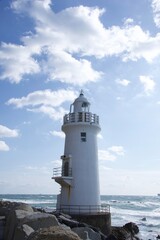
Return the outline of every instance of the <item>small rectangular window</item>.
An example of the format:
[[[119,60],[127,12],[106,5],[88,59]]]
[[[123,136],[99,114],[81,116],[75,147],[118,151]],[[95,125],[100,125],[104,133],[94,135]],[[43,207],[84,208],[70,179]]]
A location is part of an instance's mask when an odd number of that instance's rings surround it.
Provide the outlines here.
[[[86,132],[81,132],[81,140],[82,142],[86,142]]]

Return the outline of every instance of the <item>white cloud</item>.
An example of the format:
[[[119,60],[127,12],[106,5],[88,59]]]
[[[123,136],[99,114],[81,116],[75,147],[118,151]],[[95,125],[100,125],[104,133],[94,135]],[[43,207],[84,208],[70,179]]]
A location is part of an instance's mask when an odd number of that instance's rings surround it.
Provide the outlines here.
[[[10,150],[8,145],[3,141],[0,141],[0,151],[9,151]]]
[[[152,0],[152,5],[154,16],[154,21],[157,27],[160,27],[160,0]]]
[[[68,112],[67,111],[61,107],[60,108],[56,108],[56,109],[50,106],[47,106],[43,105],[37,108],[27,109],[28,111],[38,113],[42,113],[46,115],[52,119],[57,121],[58,120],[62,120],[64,115]]]
[[[144,58],[147,62],[152,63],[154,59],[160,56],[160,34],[158,33],[155,37],[151,37],[148,32],[146,33],[144,33],[140,27],[137,26],[137,29],[134,33],[134,35],[136,34],[140,37],[139,38],[138,40],[131,40],[131,44],[128,45],[131,45],[127,47],[129,47],[126,54],[122,55],[123,61],[127,61],[129,60],[136,61],[139,59]],[[138,29],[139,28],[139,31]]]
[[[109,151],[105,150],[99,150],[98,152],[98,156],[99,160],[103,160],[112,161],[116,160],[116,156],[110,153]]]
[[[79,85],[83,85],[89,82],[97,82],[103,74],[93,69],[91,62],[86,57],[91,56],[97,58],[102,58],[112,56],[121,57],[123,61],[136,61],[141,58],[151,63],[156,57],[160,56],[160,34],[151,37],[149,32],[145,32],[140,26],[134,24],[133,19],[126,19],[123,26],[114,26],[107,28],[103,25],[100,19],[101,15],[106,11],[97,7],[87,7],[81,6],[68,8],[56,13],[52,11],[50,0],[41,1],[37,0],[33,1],[29,0],[17,0],[12,2],[12,8],[18,13],[25,12],[25,16],[29,15],[34,22],[35,26],[34,33],[30,33],[21,38],[22,45],[7,44],[3,43],[0,49],[1,57],[1,65],[3,72],[0,78],[7,79],[12,82],[20,82],[26,74],[32,74],[40,72],[47,75],[48,80],[56,80],[70,84]],[[153,5],[157,12],[159,8],[159,2],[154,0]]]
[[[103,139],[103,135],[100,133],[96,136],[100,139]]]
[[[38,73],[40,70],[39,65],[36,60],[32,57],[32,54],[36,53],[38,51],[33,51],[30,47],[19,45],[2,43],[1,47],[0,48],[0,64],[3,70],[3,71],[0,77],[1,80],[8,79],[12,83],[19,83],[21,80],[24,74],[29,74]]]
[[[17,129],[9,129],[8,127],[1,125],[0,126],[0,138],[6,137],[10,137],[8,138],[13,137],[18,137],[19,134]]]
[[[118,156],[124,156],[125,152],[124,148],[122,147],[124,146],[112,146],[110,147],[106,150],[99,150],[98,152],[98,156],[99,160],[115,161],[116,160]],[[103,164],[103,161],[101,165],[103,166],[104,162]]]
[[[44,67],[46,72],[48,73],[49,80],[57,80],[70,84],[82,86],[88,82],[95,82],[101,77],[102,73],[94,70],[92,67],[90,62],[84,59],[82,59],[78,60],[72,57],[72,55],[67,53],[63,51],[59,51],[56,53],[50,54],[48,60],[49,61],[44,63],[46,67],[48,68]]]
[[[31,11],[32,6],[34,6],[40,9],[40,8],[49,9],[49,5],[51,4],[51,0],[38,0],[31,2],[33,1],[27,0],[15,0],[11,3],[11,7],[18,13],[21,13],[23,10],[23,12],[27,11],[28,13],[28,9],[29,7]]]
[[[125,25],[129,25],[135,22],[134,21],[132,18],[126,18],[128,19],[124,19],[124,23]]]
[[[151,95],[149,94],[153,93],[154,89],[155,89],[155,85],[156,85],[154,80],[152,79],[150,78],[152,77],[146,76],[142,76],[144,75],[140,76],[139,75],[139,79],[142,84],[144,88],[144,91],[146,95]]]
[[[50,134],[57,137],[64,138],[65,138],[65,134],[61,131],[50,131]]]
[[[44,166],[43,167],[35,166],[26,166],[25,169],[31,172],[36,173],[34,172],[38,173],[45,174],[50,174],[50,169]]]
[[[68,112],[62,107],[61,106],[62,104],[68,101],[72,101],[77,97],[77,93],[75,91],[67,89],[60,89],[56,91],[52,91],[48,89],[46,90],[36,91],[28,94],[26,97],[18,98],[13,98],[9,100],[8,100],[7,104],[16,106],[18,108],[22,108],[27,107],[27,110],[33,112],[42,113],[50,117],[51,119],[56,120],[62,120],[63,116]]]
[[[18,137],[19,135],[19,131],[16,129],[11,129],[3,125],[0,125],[0,138],[4,138],[8,137],[6,138]],[[8,145],[3,141],[0,141],[0,151],[9,151],[10,149]]]
[[[67,101],[72,101],[76,98],[77,94],[74,91],[67,89],[68,90],[62,89],[56,91],[52,91],[49,89],[46,90],[43,90],[37,91],[30,93],[25,97],[19,98],[12,98],[6,103],[9,105],[14,105],[18,108],[22,108],[27,106],[31,106],[33,107],[42,105],[49,106],[57,107],[61,105],[63,103]]]
[[[123,86],[128,86],[130,83],[130,81],[126,79],[122,79],[121,81],[121,79],[117,79],[116,82],[117,83]]]
[[[122,169],[110,169],[110,170],[103,168],[101,168],[100,177],[100,181],[101,191],[103,194],[132,195],[155,195],[159,192],[160,172],[158,171],[148,171],[134,170]]]
[[[119,101],[123,99],[122,97],[116,97],[116,100]]]
[[[123,146],[113,146],[107,149],[118,155],[124,156],[125,152]]]
[[[32,123],[29,121],[24,121],[23,124],[26,125],[30,125]]]

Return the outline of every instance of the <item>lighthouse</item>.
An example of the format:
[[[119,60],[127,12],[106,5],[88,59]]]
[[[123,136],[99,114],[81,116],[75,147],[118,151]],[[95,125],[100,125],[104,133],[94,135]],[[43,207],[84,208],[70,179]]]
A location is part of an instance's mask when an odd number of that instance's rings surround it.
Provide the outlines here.
[[[62,130],[65,134],[65,140],[64,153],[61,157],[62,165],[61,169],[56,168],[53,172],[53,178],[61,187],[60,193],[57,197],[57,209],[61,209],[63,211],[71,213],[77,213],[80,211],[84,213],[89,211],[94,213],[99,211],[100,201],[99,175],[98,164],[98,156],[97,135],[100,131],[99,118],[96,114],[93,114],[90,110],[90,103],[84,95],[83,91],[81,91],[79,96],[70,106],[69,113],[65,115],[63,121]]]

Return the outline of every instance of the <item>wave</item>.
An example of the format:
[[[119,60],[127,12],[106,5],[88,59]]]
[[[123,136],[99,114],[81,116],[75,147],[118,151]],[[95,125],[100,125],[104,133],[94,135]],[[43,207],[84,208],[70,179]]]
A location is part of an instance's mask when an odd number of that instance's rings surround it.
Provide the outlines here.
[[[109,204],[111,211],[111,220],[113,226],[121,226],[129,222],[135,222],[139,226],[141,234],[141,239],[155,239],[159,232],[160,226],[160,199],[156,196],[117,196],[101,196],[101,204]],[[41,207],[45,209],[51,209],[55,208],[56,204],[56,195],[47,194],[40,194],[36,195],[32,194],[28,195],[23,194],[13,195],[6,194],[4,195],[0,194],[0,199],[8,201],[23,202],[31,205],[35,207]]]
[[[127,215],[139,217],[145,217],[156,218],[160,218],[160,211],[141,211],[143,210],[139,211],[141,210],[138,211],[137,209],[125,209],[117,208],[112,206],[111,209],[111,213],[119,215],[119,214],[122,215]]]
[[[31,200],[20,199],[16,199],[12,198],[14,199],[3,198],[4,201],[19,202],[23,202],[29,204],[37,204],[35,203],[40,204],[55,203],[56,203],[56,200],[52,199],[53,200],[42,200],[36,199],[38,200],[29,199]]]

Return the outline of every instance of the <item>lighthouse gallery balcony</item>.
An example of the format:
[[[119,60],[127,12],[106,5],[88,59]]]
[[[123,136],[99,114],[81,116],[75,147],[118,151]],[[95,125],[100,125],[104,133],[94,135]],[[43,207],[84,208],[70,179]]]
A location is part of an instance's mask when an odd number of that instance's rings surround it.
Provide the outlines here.
[[[72,180],[73,179],[72,174],[72,169],[70,168],[66,169],[66,168],[57,167],[59,168],[54,168],[53,171],[53,175],[52,179],[56,179],[54,180],[61,185],[66,186],[71,186]]]
[[[85,123],[99,125],[99,116],[95,114],[93,114],[89,112],[73,112],[75,113],[70,113],[65,115],[64,118],[64,124],[75,123],[82,123],[80,122]]]

